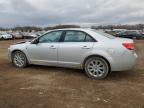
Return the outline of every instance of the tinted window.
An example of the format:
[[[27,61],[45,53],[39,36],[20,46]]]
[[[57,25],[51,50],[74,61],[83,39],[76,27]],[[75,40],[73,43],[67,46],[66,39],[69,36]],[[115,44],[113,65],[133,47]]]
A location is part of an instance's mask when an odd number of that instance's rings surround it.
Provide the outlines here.
[[[88,42],[95,42],[95,40],[91,37],[88,35],[87,34],[85,41]]]
[[[129,31],[128,34],[131,35],[136,34],[136,31]]]
[[[76,31],[67,31],[65,37],[64,42],[84,42],[86,34],[82,32]]]
[[[121,32],[118,34],[122,35],[126,35],[126,32]]]
[[[94,42],[94,39],[89,36],[85,33],[80,31],[67,31],[65,37],[64,42]]]
[[[39,38],[39,43],[48,43],[59,42],[60,38],[62,34],[62,31],[54,31],[56,32],[51,32],[46,34]]]

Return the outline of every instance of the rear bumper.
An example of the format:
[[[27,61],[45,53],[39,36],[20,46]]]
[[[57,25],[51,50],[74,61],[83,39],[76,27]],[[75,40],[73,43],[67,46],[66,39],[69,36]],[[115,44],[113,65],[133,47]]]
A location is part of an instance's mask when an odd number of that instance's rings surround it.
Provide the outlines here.
[[[135,65],[136,61],[138,57],[136,53],[133,53],[129,51],[127,51],[120,57],[116,57],[111,67],[112,69],[112,71],[124,71],[133,69],[133,68]]]

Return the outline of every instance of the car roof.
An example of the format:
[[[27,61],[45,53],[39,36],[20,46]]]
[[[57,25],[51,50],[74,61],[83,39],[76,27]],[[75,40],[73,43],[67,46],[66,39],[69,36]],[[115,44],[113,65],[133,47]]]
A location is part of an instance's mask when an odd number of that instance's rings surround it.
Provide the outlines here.
[[[56,31],[63,30],[61,31],[69,30],[73,30],[82,31],[88,33],[92,34],[90,33],[92,33],[92,29],[90,28],[64,28],[62,29],[56,29],[47,31],[46,33],[54,31]]]
[[[47,32],[52,31],[65,30],[77,30],[84,31],[89,29],[87,28],[65,28],[61,29],[56,29],[47,31]]]

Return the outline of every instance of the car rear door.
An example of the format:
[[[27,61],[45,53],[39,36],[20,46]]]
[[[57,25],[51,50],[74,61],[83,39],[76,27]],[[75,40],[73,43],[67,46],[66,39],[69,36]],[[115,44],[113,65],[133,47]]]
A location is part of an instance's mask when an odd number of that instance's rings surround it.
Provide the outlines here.
[[[80,64],[82,59],[92,48],[95,41],[95,39],[94,39],[86,33],[81,31],[76,31],[68,30],[70,31],[65,31],[65,35],[63,39],[63,43],[62,41],[59,45],[58,52],[58,65],[64,67],[80,67]]]

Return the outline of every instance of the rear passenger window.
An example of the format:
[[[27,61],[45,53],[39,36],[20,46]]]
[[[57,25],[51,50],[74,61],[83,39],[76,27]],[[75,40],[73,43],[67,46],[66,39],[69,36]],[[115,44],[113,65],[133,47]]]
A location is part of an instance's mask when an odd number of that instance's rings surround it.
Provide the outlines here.
[[[79,31],[67,31],[65,37],[64,42],[94,42],[94,39],[90,37],[90,36],[83,32]]]
[[[65,37],[64,42],[84,42],[86,34],[82,32],[76,31],[67,31]]]

